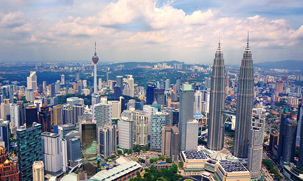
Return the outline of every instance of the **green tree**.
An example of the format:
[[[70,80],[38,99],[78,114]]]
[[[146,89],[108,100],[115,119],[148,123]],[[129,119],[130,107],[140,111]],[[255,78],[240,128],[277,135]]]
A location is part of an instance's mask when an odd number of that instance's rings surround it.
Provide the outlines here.
[[[167,158],[166,161],[168,163],[172,163],[172,159],[171,158]]]

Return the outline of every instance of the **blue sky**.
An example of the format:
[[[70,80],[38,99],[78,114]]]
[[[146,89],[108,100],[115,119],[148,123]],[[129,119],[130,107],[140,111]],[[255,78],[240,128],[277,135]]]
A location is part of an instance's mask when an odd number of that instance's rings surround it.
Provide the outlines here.
[[[303,54],[303,0],[270,0],[266,1],[230,0],[221,1],[217,0],[119,0],[112,1],[108,0],[89,0],[85,1],[79,0],[0,0],[0,62],[21,61],[61,61],[82,60],[90,63],[94,50],[94,41],[97,41],[97,52],[101,61],[108,62],[137,61],[158,61],[177,60],[192,63],[212,64],[220,35],[222,47],[226,64],[240,64],[243,52],[246,45],[246,33],[250,31],[250,42],[254,62],[289,60],[302,60]]]

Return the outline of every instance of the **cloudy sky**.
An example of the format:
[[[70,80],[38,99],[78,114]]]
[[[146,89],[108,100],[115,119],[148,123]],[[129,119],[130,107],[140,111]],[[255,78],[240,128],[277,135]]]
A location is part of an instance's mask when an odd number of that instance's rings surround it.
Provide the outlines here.
[[[139,61],[158,61],[177,60],[192,63],[212,64],[220,34],[221,42],[226,64],[240,64],[246,44],[247,31],[250,31],[250,45],[255,63],[269,61],[292,60],[303,60],[303,0],[259,0],[255,1],[247,0],[104,0],[0,0],[0,62],[23,61],[65,61],[80,60],[89,62],[94,52],[94,41],[97,40],[97,52],[101,61],[106,62]]]

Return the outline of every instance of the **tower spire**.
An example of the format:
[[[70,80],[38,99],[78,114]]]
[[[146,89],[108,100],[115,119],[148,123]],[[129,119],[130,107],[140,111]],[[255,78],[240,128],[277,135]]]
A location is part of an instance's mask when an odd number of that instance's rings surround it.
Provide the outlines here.
[[[220,45],[221,44],[220,41],[220,32],[219,34],[219,41],[218,45],[219,43],[219,48],[221,48]]]
[[[96,50],[96,40],[95,43],[95,57],[97,55]]]
[[[249,30],[247,33],[247,47],[249,47]]]

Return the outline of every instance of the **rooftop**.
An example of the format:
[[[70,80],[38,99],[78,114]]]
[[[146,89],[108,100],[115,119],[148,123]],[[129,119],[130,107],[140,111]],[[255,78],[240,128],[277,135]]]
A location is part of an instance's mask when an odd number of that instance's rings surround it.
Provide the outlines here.
[[[135,170],[142,167],[141,166],[141,165],[134,161],[130,161],[130,162],[125,163],[113,168],[109,170],[103,170],[94,175],[90,180],[111,181],[112,180],[114,180],[122,176]]]
[[[241,163],[236,161],[221,160],[220,162],[219,160],[219,163],[226,172],[248,172],[247,168]]]
[[[187,150],[189,151],[183,151],[184,155],[186,159],[208,159],[209,157],[208,155],[201,150],[202,151],[191,151]]]

